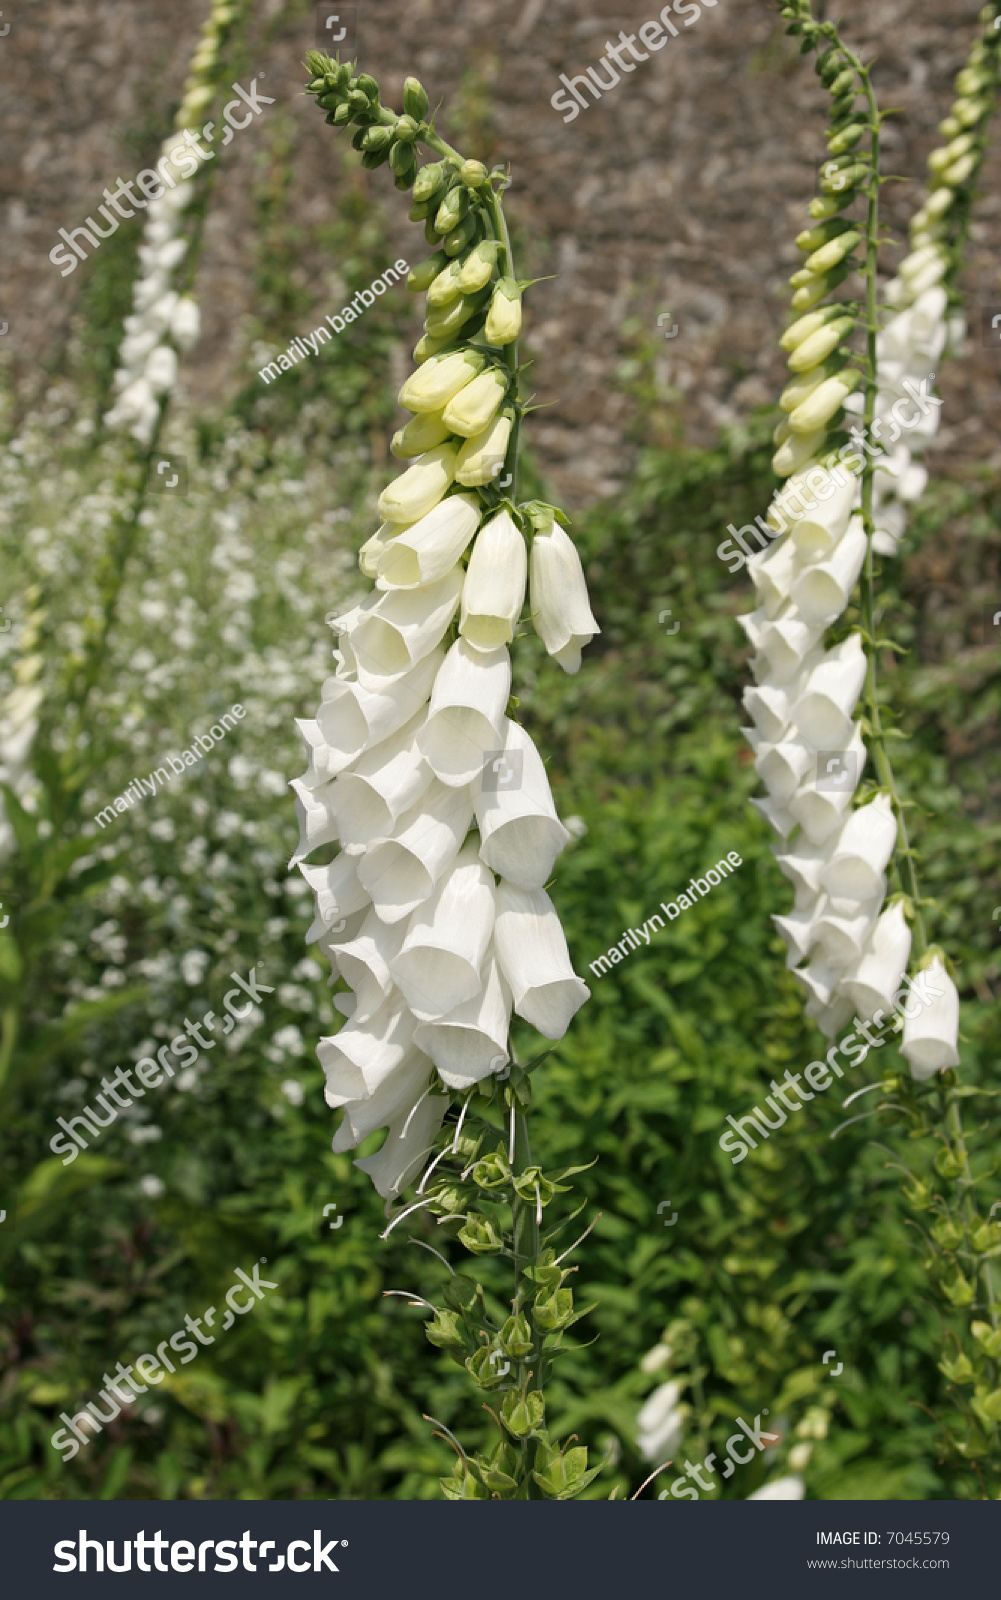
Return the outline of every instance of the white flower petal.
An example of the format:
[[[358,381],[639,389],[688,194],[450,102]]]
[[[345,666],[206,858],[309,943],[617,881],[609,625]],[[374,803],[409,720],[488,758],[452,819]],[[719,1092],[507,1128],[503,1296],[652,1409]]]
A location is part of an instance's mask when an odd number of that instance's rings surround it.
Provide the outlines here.
[[[927,968],[920,974],[911,995],[912,1002],[921,983],[927,986],[929,993],[940,992],[921,1008],[917,1015],[908,1016],[905,1010],[901,1052],[908,1060],[912,1077],[923,1082],[938,1072],[959,1065],[958,1041],[959,1003],[958,991],[938,955]]]
[[[827,654],[811,673],[801,694],[792,709],[792,718],[805,740],[816,749],[846,748],[853,732],[851,719],[865,680],[866,660],[859,634],[853,633]]]
[[[470,784],[481,775],[486,752],[498,749],[502,742],[501,728],[511,689],[511,662],[505,646],[486,653],[474,648],[462,637],[449,650],[432,691],[427,721],[416,739],[426,762],[441,782],[454,786]]]
[[[443,500],[426,515],[384,543],[377,566],[380,589],[412,589],[437,582],[451,573],[476,530],[480,519],[480,512],[475,498],[467,495],[455,495]]]
[[[414,1111],[401,1114],[390,1127],[384,1144],[375,1155],[355,1160],[354,1165],[371,1177],[379,1195],[392,1201],[416,1177],[422,1163],[431,1151],[449,1105],[448,1097],[428,1095]]]
[[[508,1036],[512,1000],[494,955],[488,953],[485,963],[485,979],[478,993],[451,1012],[433,1022],[421,1022],[415,1031],[415,1044],[432,1058],[443,1082],[453,1089],[465,1089],[494,1072],[502,1071],[509,1059]]]
[[[562,1038],[574,1014],[591,994],[588,987],[573,971],[561,923],[549,896],[541,889],[527,891],[502,882],[498,887],[495,944],[501,971],[512,992],[515,1011],[548,1039]]]
[[[829,864],[822,873],[822,883],[830,894],[862,901],[883,893],[885,889],[884,870],[892,854],[897,834],[897,825],[890,798],[881,793],[871,801],[853,811],[847,819]]]
[[[435,779],[419,802],[400,817],[391,839],[373,841],[363,856],[356,859],[358,879],[370,896],[380,917],[393,923],[409,915],[431,895],[436,884],[458,854],[472,820],[472,799],[468,789],[448,787]]]
[[[909,960],[912,938],[906,919],[903,902],[898,900],[879,917],[860,959],[842,981],[839,988],[852,1003],[863,1021],[867,1021],[881,1009],[887,1017],[893,1011],[893,1000],[899,988]]]
[[[459,632],[478,650],[488,650],[511,643],[524,603],[528,566],[527,552],[524,537],[507,510],[502,510],[482,526],[469,559],[463,590]]]
[[[557,816],[545,767],[528,733],[519,725],[505,718],[503,728],[503,751],[483,768],[474,798],[475,814],[480,836],[480,856],[487,866],[517,887],[528,889],[542,888],[551,875],[556,857],[569,841],[570,835]]]

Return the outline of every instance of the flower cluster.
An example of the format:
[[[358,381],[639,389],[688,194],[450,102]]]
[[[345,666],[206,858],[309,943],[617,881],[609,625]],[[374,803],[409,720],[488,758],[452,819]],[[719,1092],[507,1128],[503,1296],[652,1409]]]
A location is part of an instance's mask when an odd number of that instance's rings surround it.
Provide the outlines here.
[[[928,159],[932,188],[910,225],[910,251],[883,291],[886,304],[894,313],[877,336],[878,386],[871,435],[885,449],[874,478],[873,511],[874,521],[873,550],[880,555],[894,555],[905,530],[907,503],[919,497],[927,481],[927,471],[912,461],[913,452],[929,443],[938,426],[937,408],[908,426],[908,446],[894,444],[899,432],[890,435],[890,450],[881,436],[895,406],[906,397],[908,380],[925,379],[944,353],[958,353],[965,338],[966,319],[952,283],[958,269],[968,213],[984,152],[997,82],[1001,31],[989,25],[1001,14],[993,4],[980,13],[988,31],[973,44],[967,64],[956,77],[957,98],[939,130],[949,143],[933,151]],[[863,396],[854,392],[846,401],[846,410],[861,413]]]
[[[851,406],[861,375],[843,344],[856,327],[855,307],[849,301],[820,304],[859,263],[852,255],[868,231],[840,215],[875,179],[871,154],[862,159],[855,150],[872,124],[853,108],[859,85],[858,68],[836,40],[818,56],[817,71],[833,98],[828,159],[821,168],[821,193],[808,208],[815,223],[796,239],[808,260],[792,279],[794,320],[780,338],[792,374],[779,402],[786,416],[775,433],[774,471],[784,479],[767,516],[772,527],[788,531],[748,564],[759,606],[741,621],[756,652],[752,664],[757,686],[745,691],[744,703],[754,725],[745,730],[769,798],[754,802],[785,843],[776,850],[777,863],[796,889],[793,912],[773,919],[789,948],[788,963],[808,994],[807,1012],[829,1039],[856,1013],[866,1021],[881,1009],[888,1014],[910,957],[911,938],[902,897],[885,906],[887,869],[897,844],[898,822],[884,773],[876,771],[878,785],[855,810],[851,805],[868,757],[861,721],[854,720],[869,670],[861,630],[852,631],[826,651],[823,637],[849,605],[870,549],[861,506],[864,488],[832,453],[831,429]],[[905,1024],[902,1048],[916,1071],[933,1061],[935,1069],[956,1064],[955,1031],[958,1008],[954,987],[938,961],[935,969],[947,992],[939,1003]],[[899,333],[902,355],[878,401],[873,428],[898,397],[897,386],[930,351],[937,360],[935,306],[917,300],[909,313],[910,343]],[[901,494],[921,493],[906,450],[897,458],[886,458]],[[934,286],[918,281],[925,296],[934,295]]]
[[[511,1009],[550,1039],[560,1038],[589,992],[571,964],[562,927],[544,886],[570,835],[557,816],[544,764],[526,730],[510,716],[511,646],[529,585],[532,620],[547,649],[569,673],[579,669],[582,647],[596,632],[579,558],[554,508],[533,501],[519,508],[494,487],[519,410],[513,348],[521,304],[494,275],[509,255],[492,186],[472,211],[464,197],[487,178],[481,164],[454,159],[433,222],[444,249],[411,273],[411,288],[428,290],[428,330],[414,354],[420,364],[400,390],[400,404],[413,415],[393,440],[394,455],[415,461],[379,497],[380,527],[361,549],[359,565],[376,586],[359,605],[332,621],[340,641],[315,719],[299,723],[311,764],[294,783],[302,837],[293,862],[338,841],[341,850],[327,866],[300,865],[316,897],[316,918],[309,933],[353,992],[334,1000],[348,1021],[319,1047],[328,1104],[345,1112],[333,1149],[351,1149],[388,1123],[389,1136],[378,1154],[359,1161],[384,1196],[396,1195],[436,1136],[449,1100],[434,1085],[461,1091],[508,1069]],[[394,125],[393,141],[363,147],[368,166],[389,158],[400,187],[415,166],[393,152],[414,150],[410,124],[426,138],[427,95],[415,79],[406,80],[404,118],[380,108],[374,82],[313,53],[309,67],[325,66],[311,87],[335,124],[360,113],[366,134]]]
[[[0,784],[8,786],[19,801],[27,803],[35,782],[29,759],[30,753],[39,725],[38,711],[43,698],[43,689],[39,681],[45,660],[37,648],[45,613],[38,605],[39,590],[32,586],[24,597],[31,607],[22,626],[18,642],[20,655],[16,665],[14,686],[0,703]],[[0,861],[13,854],[16,841],[0,792]]]
[[[110,429],[127,429],[140,444],[148,447],[156,430],[164,401],[176,383],[179,351],[189,351],[198,341],[201,317],[197,303],[189,294],[179,294],[173,284],[190,247],[184,232],[185,214],[196,194],[204,153],[198,145],[198,119],[211,102],[221,46],[237,14],[237,7],[224,0],[215,0],[189,71],[175,124],[176,132],[164,142],[157,169],[163,176],[162,192],[149,200],[142,243],[138,251],[141,269],[133,287],[133,311],[126,319],[114,385],[118,398],[103,420]]]

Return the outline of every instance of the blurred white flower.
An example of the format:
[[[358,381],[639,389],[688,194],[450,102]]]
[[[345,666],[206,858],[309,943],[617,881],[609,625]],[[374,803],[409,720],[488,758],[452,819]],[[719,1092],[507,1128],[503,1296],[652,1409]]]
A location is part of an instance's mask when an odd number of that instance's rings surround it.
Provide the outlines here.
[[[280,1085],[281,1092],[292,1106],[299,1107],[304,1103],[305,1093],[303,1086],[298,1080],[286,1079]]]
[[[159,1199],[166,1191],[166,1186],[160,1178],[154,1175],[145,1175],[139,1181],[139,1188],[144,1195],[151,1199]]]

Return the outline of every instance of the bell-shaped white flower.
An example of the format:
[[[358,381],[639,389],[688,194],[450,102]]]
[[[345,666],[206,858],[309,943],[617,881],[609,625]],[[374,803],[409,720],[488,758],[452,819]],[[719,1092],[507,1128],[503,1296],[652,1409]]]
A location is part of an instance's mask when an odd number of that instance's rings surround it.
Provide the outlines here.
[[[331,930],[328,941],[331,962],[353,991],[357,1002],[352,1014],[355,1024],[365,1023],[377,1013],[389,997],[394,986],[389,964],[398,954],[404,938],[405,923],[387,924],[379,918],[372,906],[362,913],[363,920],[359,929],[345,927],[338,935]]]
[[[432,1058],[442,1080],[450,1088],[462,1090],[503,1069],[509,1060],[508,1037],[512,1000],[494,955],[488,952],[484,964],[484,977],[479,993],[434,1022],[421,1022],[415,1030],[415,1044]]]
[[[119,359],[130,368],[134,368],[137,364],[144,363],[146,358],[158,343],[158,335],[155,328],[144,328],[141,332],[127,335],[122,341],[119,351]]]
[[[289,785],[294,790],[297,817],[300,831],[299,843],[290,861],[291,868],[321,845],[337,841],[339,835],[336,815],[332,802],[332,784],[316,789],[309,788],[299,779],[292,779]]]
[[[337,822],[338,832],[343,848],[350,853],[360,853],[373,838],[390,835],[397,819],[420,799],[430,785],[433,775],[421,756],[416,740],[425,719],[423,710],[382,743],[369,747],[350,770],[336,779],[330,792],[330,805]]]
[[[489,484],[501,473],[507,454],[513,424],[510,416],[501,415],[496,417],[483,431],[467,439],[460,449],[456,466],[456,482],[464,486],[474,487]]]
[[[790,594],[797,570],[797,548],[790,538],[783,538],[770,548],[757,554],[747,562],[747,570],[757,593],[761,611],[768,620],[774,619],[782,609]]]
[[[752,798],[750,804],[757,809],[765,821],[785,840],[795,827],[795,822],[789,812],[770,796]]]
[[[382,523],[375,533],[363,542],[359,550],[358,561],[359,567],[363,575],[373,579],[378,576],[379,562],[389,547],[390,541],[403,530],[403,524]],[[391,586],[383,584],[384,589]]]
[[[317,1054],[326,1076],[325,1100],[333,1109],[350,1101],[368,1098],[410,1053],[415,1023],[398,993],[392,991],[372,1019],[364,1023],[349,1019],[336,1036],[320,1039]]]
[[[533,624],[548,653],[571,675],[579,671],[582,648],[600,631],[591,611],[581,562],[574,544],[554,519],[548,532],[536,532],[532,542],[530,557],[530,601]]]
[[[511,643],[524,602],[528,565],[525,539],[506,508],[495,515],[481,527],[470,556],[464,581],[459,630],[463,637],[478,650],[487,651]]]
[[[798,897],[802,895],[804,902],[821,891],[821,875],[830,860],[830,849],[825,845],[815,845],[802,836],[797,836],[792,846],[780,852],[775,846],[775,859],[780,871],[792,882]]]
[[[380,1196],[389,1201],[394,1200],[417,1175],[423,1162],[430,1153],[450,1102],[446,1096],[428,1095],[412,1109],[400,1115],[389,1128],[385,1142],[375,1155],[357,1159],[353,1164],[371,1178]]]
[[[902,900],[896,900],[878,919],[860,959],[842,981],[840,989],[852,1002],[862,1020],[867,1021],[880,1010],[889,1018],[909,960],[912,938],[906,919]]]
[[[426,515],[384,543],[379,556],[377,568],[380,589],[411,589],[435,583],[451,573],[479,525],[480,513],[475,497],[467,495],[455,495],[444,499]]]
[[[502,722],[510,694],[511,668],[509,653],[504,647],[488,652],[476,650],[462,637],[450,648],[432,690],[427,722],[418,735],[418,745],[427,763],[441,783],[466,786],[479,776],[486,752],[500,748]]]
[[[860,727],[855,723],[844,761],[828,756],[828,773],[820,771],[822,757],[817,756],[812,770],[801,787],[788,803],[788,809],[811,843],[822,845],[841,829],[844,817],[862,775],[867,758],[867,751]],[[824,788],[819,787],[821,779],[826,780]],[[836,783],[838,787],[827,787],[826,783]],[[837,760],[837,770],[833,768],[833,760]]]
[[[315,719],[297,719],[295,723],[306,748],[306,754],[309,765],[306,773],[301,775],[298,780],[305,789],[315,789],[322,786],[336,775],[336,758],[331,763],[331,758],[334,754],[327,744]]]
[[[791,539],[799,556],[805,560],[824,559],[843,538],[851,517],[857,484],[854,474],[841,466],[836,474],[825,468],[815,468],[794,484],[787,487],[785,498],[774,504],[768,519],[774,526],[789,521]]]
[[[450,432],[468,438],[481,434],[488,426],[504,401],[509,381],[507,375],[496,368],[491,368],[476,377],[453,396],[443,408],[442,417]]]
[[[825,909],[816,924],[816,941],[822,954],[846,968],[855,966],[860,959],[875,925],[882,903],[882,894],[863,902],[829,898]]]
[[[759,687],[745,686],[742,698],[744,708],[751,717],[762,739],[772,743],[780,742],[791,721],[791,711],[789,690],[772,685],[766,685]]]
[[[371,1134],[383,1127],[399,1123],[405,1127],[407,1117],[426,1092],[430,1081],[431,1063],[422,1053],[413,1048],[396,1067],[379,1077],[368,1097],[344,1102],[344,1118],[332,1142],[333,1152],[338,1153],[354,1148]]]
[[[866,660],[859,634],[853,633],[827,653],[812,672],[799,698],[792,709],[792,718],[805,740],[817,749],[837,749],[846,747],[852,734],[852,716],[865,680]]]
[[[772,798],[781,806],[786,806],[800,785],[803,778],[815,765],[815,755],[798,738],[792,738],[775,744],[761,743],[754,764],[755,770],[765,783]]]
[[[391,838],[374,841],[358,861],[358,878],[383,920],[393,923],[407,917],[430,896],[437,882],[456,857],[468,831],[473,815],[472,800],[468,789],[446,786],[435,779],[420,800],[399,819]]]
[[[545,890],[522,890],[502,881],[497,890],[495,945],[502,974],[511,990],[515,1011],[548,1039],[562,1038],[574,1014],[591,994],[588,988],[573,970],[560,920]]]
[[[441,413],[444,406],[482,371],[485,359],[476,352],[464,350],[451,353],[432,356],[407,378],[399,393],[399,405],[414,413]]]
[[[572,837],[558,818],[544,764],[526,729],[505,718],[503,724],[502,751],[484,766],[474,793],[475,814],[480,836],[480,856],[487,866],[514,885],[526,889],[542,888],[551,875],[555,859]]]
[[[170,321],[170,336],[180,349],[187,351],[193,348],[198,342],[201,324],[200,311],[197,303],[191,296],[183,296],[178,299]]]
[[[322,700],[317,712],[316,722],[330,752],[326,757],[327,767],[341,771],[355,761],[367,745],[382,742],[401,727],[427,702],[435,678],[444,659],[444,651],[436,648],[417,662],[410,672],[393,680],[384,690],[374,690],[336,676],[326,679],[322,687]]]
[[[822,639],[824,624],[806,622],[793,610],[768,625],[762,648],[767,662],[771,681],[778,686],[789,685],[802,669],[810,654]]]
[[[867,540],[861,517],[856,517],[850,523],[847,531],[828,557],[802,571],[792,588],[792,600],[807,623],[829,626],[847,607],[866,556]]]
[[[412,914],[400,952],[391,963],[391,972],[415,1018],[433,1022],[480,993],[482,966],[494,930],[494,877],[477,858],[474,847],[466,847],[439,883],[431,897]]]
[[[314,892],[317,916],[326,927],[369,906],[371,897],[359,880],[356,869],[356,859],[341,851],[332,862],[324,866],[311,866],[301,862],[297,863],[302,876]]]
[[[378,508],[380,517],[387,521],[412,523],[422,518],[441,501],[454,479],[458,450],[454,444],[444,443],[427,452],[388,486],[379,497]]]
[[[328,926],[318,914],[304,938],[307,944],[315,943],[318,951],[324,955],[330,964],[332,976],[329,981],[333,983],[340,975],[338,948],[358,936],[368,917],[373,914],[366,895],[366,901],[362,908],[346,916],[338,918]]]
[[[363,604],[361,617],[349,633],[349,643],[356,660],[360,682],[369,690],[389,689],[387,681],[406,673],[439,644],[460,603],[463,581],[461,568],[457,567],[436,583],[414,590],[391,591],[378,596],[371,605]]]
[[[806,990],[811,1001],[821,1008],[826,1007],[835,999],[835,990],[845,972],[845,964],[833,960],[823,952],[818,950],[807,966],[793,970],[792,974]]]
[[[885,889],[884,870],[892,854],[896,842],[897,826],[890,798],[880,793],[871,801],[852,812],[845,824],[830,861],[822,875],[822,884],[831,895],[858,900],[866,900],[883,893]]]
[[[809,1000],[804,1008],[805,1015],[816,1023],[819,1029],[828,1039],[832,1039],[842,1032],[845,1026],[853,1016],[853,1006],[836,988],[831,1000],[825,1004],[814,998]]]
[[[793,968],[806,959],[816,939],[817,923],[826,906],[828,897],[821,893],[809,898],[808,904],[785,915],[772,915],[772,920],[788,946],[787,967]]]
[[[922,971],[911,992],[910,1005],[905,1005],[901,1052],[908,1061],[912,1077],[919,1081],[926,1081],[937,1072],[959,1065],[958,1041],[959,999],[957,989],[938,955]],[[921,1007],[915,1015],[912,1007],[916,1002]]]
[[[665,1457],[670,1458],[683,1437],[687,1408],[679,1405],[681,1386],[677,1381],[671,1380],[661,1385],[646,1399],[637,1416],[637,1442],[640,1453],[650,1463],[663,1461]]]

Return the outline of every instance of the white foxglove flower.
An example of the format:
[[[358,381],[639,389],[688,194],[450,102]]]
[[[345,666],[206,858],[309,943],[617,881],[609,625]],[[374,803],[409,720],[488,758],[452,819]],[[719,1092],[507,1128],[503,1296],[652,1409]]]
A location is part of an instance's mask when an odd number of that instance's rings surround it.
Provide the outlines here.
[[[409,915],[430,896],[440,878],[456,858],[473,818],[472,800],[467,788],[448,787],[435,779],[419,802],[399,819],[391,838],[374,841],[358,860],[357,877],[384,921],[395,922]]]
[[[571,675],[579,671],[582,648],[600,631],[591,611],[581,562],[574,544],[554,519],[548,532],[536,533],[532,542],[530,558],[531,611],[534,627],[548,653]]]
[[[855,724],[844,762],[839,762],[839,770],[836,774],[820,772],[821,756],[816,757],[814,770],[789,802],[788,809],[811,843],[819,845],[830,839],[843,826],[843,819],[862,775],[868,756],[860,727]],[[819,787],[820,778],[828,778],[839,783],[839,787]]]
[[[788,946],[787,965],[790,969],[805,960],[816,939],[817,923],[827,903],[828,896],[822,893],[811,897],[807,905],[786,915],[772,915],[772,920]]]
[[[829,863],[822,873],[822,884],[830,894],[861,901],[882,894],[885,889],[884,872],[896,844],[897,826],[890,798],[880,793],[871,801],[852,812],[845,824]]]
[[[777,544],[751,558],[747,564],[747,569],[758,595],[760,606],[766,618],[773,619],[780,611],[789,597],[797,569],[797,550],[791,539],[783,539]]]
[[[959,1003],[958,993],[940,958],[936,955],[929,966],[923,970],[912,992],[911,1004],[917,1003],[917,997],[923,987],[930,997],[917,1013],[908,1015],[911,1005],[905,1006],[901,1052],[908,1060],[912,1077],[919,1081],[928,1080],[937,1072],[959,1065],[958,1041]]]
[[[513,424],[510,416],[502,415],[497,417],[481,432],[467,439],[460,449],[456,465],[456,482],[464,486],[474,487],[489,484],[501,474],[506,458]]]
[[[380,920],[373,907],[364,912],[364,919],[357,931],[345,929],[339,934],[330,934],[330,953],[339,973],[351,987],[357,1002],[353,1015],[356,1024],[366,1023],[378,1012],[389,997],[394,986],[389,964],[399,953],[405,933],[405,923],[388,924]]]
[[[545,767],[528,733],[519,725],[504,718],[502,752],[484,767],[474,795],[475,816],[480,835],[480,856],[487,866],[517,888],[541,889],[551,876],[555,858],[570,840],[570,834],[558,819]]]
[[[762,647],[772,682],[778,686],[790,683],[803,668],[810,654],[821,640],[825,625],[821,623],[809,623],[793,611],[768,624]]]
[[[175,344],[183,351],[188,351],[197,344],[200,333],[200,311],[197,303],[191,296],[183,296],[178,299],[170,321],[170,334]]]
[[[835,990],[845,971],[845,964],[833,960],[819,949],[807,966],[793,970],[792,975],[802,984],[816,1008],[827,1008],[836,997]]]
[[[504,400],[508,384],[507,377],[496,368],[490,368],[462,387],[443,408],[442,418],[451,433],[470,438],[480,434],[488,427]]]
[[[659,1462],[673,1453],[682,1439],[687,1410],[679,1405],[681,1385],[673,1380],[660,1385],[647,1399],[640,1410],[637,1419],[637,1443],[640,1452],[649,1463]]]
[[[338,677],[329,677],[322,686],[322,700],[317,712],[316,722],[328,748],[327,763],[339,771],[354,762],[368,745],[384,741],[426,704],[432,685],[444,659],[444,652],[436,647],[404,675],[395,679],[384,689],[373,690]]]
[[[392,990],[373,1018],[363,1024],[349,1019],[336,1036],[320,1039],[317,1054],[326,1076],[325,1098],[329,1106],[335,1108],[353,1101],[363,1101],[373,1095],[395,1072],[402,1064],[416,1054],[411,1048],[415,1023],[400,995]]]
[[[148,356],[145,367],[145,378],[155,394],[162,394],[173,387],[177,373],[177,355],[170,346],[159,345]]]
[[[574,1014],[590,996],[590,990],[573,971],[562,926],[550,899],[543,889],[527,891],[502,882],[498,887],[495,932],[495,945],[502,975],[511,989],[515,1011],[548,1039],[562,1038]]]
[[[817,749],[839,749],[847,745],[852,733],[852,716],[865,680],[866,660],[859,635],[855,632],[826,654],[810,675],[804,689],[792,710],[792,719],[807,742]]]
[[[799,835],[791,848],[775,856],[778,867],[793,884],[798,896],[806,900],[819,894],[821,889],[821,875],[830,860],[830,849],[825,845],[815,845]]]
[[[509,700],[511,684],[511,661],[506,647],[487,652],[476,650],[462,637],[450,649],[433,687],[426,724],[417,735],[417,743],[428,765],[442,783],[455,786],[471,784],[481,773],[486,752],[500,747],[503,717]]]
[[[360,683],[371,691],[389,690],[388,681],[406,674],[439,644],[460,603],[463,579],[461,569],[457,567],[436,583],[414,590],[391,591],[377,596],[360,608],[362,615],[348,635],[350,645],[356,659]]]
[[[853,519],[845,534],[827,558],[804,569],[794,584],[791,592],[792,600],[807,623],[828,626],[840,616],[849,603],[867,553],[867,540],[861,517]]]
[[[414,1032],[415,1045],[432,1058],[441,1078],[450,1088],[462,1090],[503,1069],[509,1060],[508,1037],[512,1000],[494,955],[488,953],[484,965],[484,980],[478,994],[433,1022],[421,1022]]]
[[[764,740],[775,743],[780,741],[791,722],[790,690],[770,685],[759,687],[745,687],[742,697],[744,708],[752,718],[756,729]]]
[[[334,842],[338,839],[337,817],[332,804],[332,785],[311,789],[300,779],[294,779],[289,782],[296,796],[296,809],[300,832],[299,843],[289,865],[295,865],[321,845]]]
[[[772,744],[764,743],[760,745],[754,764],[756,771],[765,783],[771,796],[779,805],[786,806],[798,789],[803,778],[815,765],[815,757],[812,751],[796,738]]]
[[[430,785],[433,775],[424,763],[416,742],[417,735],[424,722],[423,710],[382,743],[370,746],[351,769],[337,777],[329,792],[329,807],[334,817],[342,846],[350,854],[359,854],[373,838],[390,834],[397,819],[420,799]]]
[[[482,987],[481,972],[493,931],[495,913],[493,876],[477,858],[474,847],[463,851],[430,898],[411,916],[400,952],[391,963],[391,972],[414,1016],[423,1021],[435,1021],[478,995]]]
[[[371,1178],[379,1194],[389,1201],[396,1199],[402,1190],[414,1179],[432,1148],[448,1107],[448,1099],[444,1096],[428,1095],[412,1109],[400,1115],[390,1127],[384,1144],[375,1155],[356,1160],[354,1164]]]
[[[378,1129],[399,1121],[401,1128],[406,1125],[406,1117],[427,1092],[431,1071],[431,1061],[415,1049],[407,1053],[399,1064],[380,1078],[368,1096],[344,1103],[344,1118],[331,1144],[336,1154],[355,1147]]]
[[[822,954],[834,962],[851,968],[860,960],[876,922],[882,903],[882,894],[870,900],[859,902],[829,898],[827,906],[816,922],[816,941]]]
[[[387,521],[411,523],[421,519],[441,501],[454,479],[458,450],[454,444],[444,443],[427,452],[385,489],[379,497],[378,508],[380,517]]]
[[[868,1022],[880,1009],[886,1018],[892,1014],[894,1000],[906,971],[911,949],[911,933],[906,921],[903,902],[898,899],[879,917],[860,959],[841,983],[841,989],[856,1008],[861,1019]]]
[[[393,436],[390,448],[393,455],[400,459],[407,459],[421,455],[447,440],[450,433],[439,412],[433,412],[416,416]]]
[[[528,565],[525,539],[508,511],[503,509],[481,527],[469,559],[463,589],[459,631],[475,649],[486,651],[511,643],[524,602]]]
[[[752,798],[751,803],[759,812],[767,823],[785,840],[795,827],[795,820],[788,811],[769,796],[764,798]]]
[[[403,384],[398,397],[400,406],[414,413],[441,413],[444,406],[482,371],[485,359],[478,353],[464,350],[452,353],[432,356],[419,367]]]
[[[383,544],[377,563],[379,589],[411,589],[437,582],[452,572],[479,525],[480,511],[474,496],[456,495],[441,501],[428,513]]]
[[[369,906],[371,898],[358,879],[355,858],[341,852],[327,866],[313,866],[303,863],[297,863],[302,876],[314,893],[317,916],[325,928]]]

